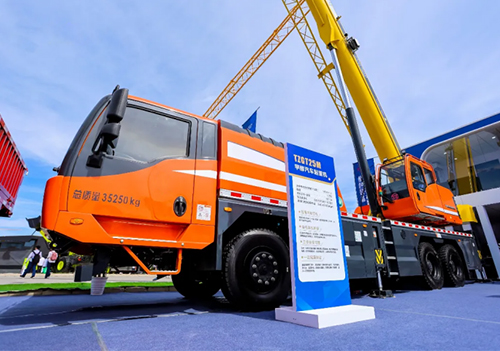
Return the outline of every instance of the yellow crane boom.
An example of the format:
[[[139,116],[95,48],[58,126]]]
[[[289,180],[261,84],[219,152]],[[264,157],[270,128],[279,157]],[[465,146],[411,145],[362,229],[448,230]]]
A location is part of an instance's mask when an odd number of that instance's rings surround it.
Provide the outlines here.
[[[402,155],[401,150],[379,103],[355,53],[359,46],[358,42],[352,38],[348,38],[340,23],[339,18],[329,0],[306,0],[312,14],[316,22],[320,36],[332,55],[332,59],[336,69],[338,83],[346,108],[346,113],[358,161],[366,188],[371,211],[375,214],[379,211],[378,202],[374,197],[375,190],[371,183],[371,176],[369,172],[361,140],[347,92],[347,87],[361,117],[378,155],[382,162],[397,159],[403,160],[410,157]],[[430,197],[420,207],[416,206],[416,220],[427,215],[431,206],[426,206],[433,201],[447,208],[457,209],[457,213],[450,216],[445,208],[433,207],[437,215],[453,224],[458,224],[462,222],[460,216],[467,221],[476,221],[471,214],[471,205],[456,206],[453,199],[453,195],[450,190],[440,186],[439,192],[436,198]],[[391,206],[390,211],[383,204],[382,208],[393,216],[398,216],[397,206]],[[414,164],[422,164],[424,162],[413,157]],[[408,189],[412,188],[411,178],[407,178]],[[417,200],[420,200],[417,188]],[[431,180],[430,187],[434,184]]]
[[[330,51],[334,48],[338,59],[338,65],[342,67],[343,77],[365,126],[375,148],[380,160],[397,158],[401,156],[401,152],[396,139],[387,121],[372,89],[354,53],[358,46],[356,39],[349,39],[345,37],[345,33],[338,21],[338,17],[328,0],[306,0],[312,14],[317,24],[320,36]]]

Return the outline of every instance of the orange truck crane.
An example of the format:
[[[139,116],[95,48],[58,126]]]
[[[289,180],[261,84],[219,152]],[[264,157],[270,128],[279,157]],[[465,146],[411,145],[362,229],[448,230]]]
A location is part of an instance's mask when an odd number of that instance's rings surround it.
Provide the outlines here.
[[[313,15],[321,38],[330,52],[336,73],[339,90],[346,108],[346,115],[362,176],[366,187],[368,200],[371,213],[388,219],[408,221],[421,224],[442,226],[449,225],[461,225],[462,221],[452,193],[449,189],[437,184],[437,180],[433,167],[428,163],[402,151],[365,74],[354,52],[360,47],[355,38],[348,38],[340,23],[339,18],[328,0],[306,0]],[[380,159],[384,163],[377,167],[375,182],[372,182],[366,157],[348,92],[350,93]]]
[[[93,275],[102,274],[109,264],[117,266],[139,265],[147,274],[170,275],[177,290],[186,297],[209,297],[221,289],[229,301],[243,308],[264,309],[276,306],[285,300],[290,290],[286,183],[283,143],[220,120],[214,121],[140,98],[128,95],[128,89],[117,89],[98,103],[85,120],[76,135],[60,167],[56,168],[58,175],[48,180],[45,191],[42,212],[42,227],[60,253],[71,251],[80,254],[94,253]],[[481,267],[472,235],[395,221],[383,221],[379,218],[348,213],[343,210],[342,217],[350,280],[375,280],[382,270],[387,278],[411,276],[421,278],[428,288],[441,288],[445,282],[459,287]]]
[[[290,292],[286,179],[283,144],[271,138],[256,134],[224,121],[209,119],[130,95],[127,89],[117,87],[111,94],[101,99],[84,120],[54,177],[47,181],[43,202],[41,227],[50,237],[53,246],[61,253],[94,254],[93,275],[103,274],[108,266],[140,266],[146,273],[160,276],[171,275],[175,288],[186,297],[208,297],[220,290],[231,303],[246,309],[268,309],[282,304]],[[480,278],[481,265],[472,235],[423,225],[359,214],[350,214],[343,207],[341,213],[349,277],[352,282],[369,283],[378,280],[378,289],[382,290],[382,279],[414,278],[429,289],[440,289],[443,285],[462,286],[466,279]]]

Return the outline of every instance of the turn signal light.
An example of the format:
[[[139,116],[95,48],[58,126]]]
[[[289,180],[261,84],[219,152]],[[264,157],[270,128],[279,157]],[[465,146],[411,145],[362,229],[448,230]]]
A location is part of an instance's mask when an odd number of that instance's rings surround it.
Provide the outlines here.
[[[79,225],[83,224],[84,220],[80,218],[73,218],[70,220],[70,224],[75,225]]]
[[[232,208],[230,207],[224,207],[224,211],[228,212],[232,212]]]
[[[419,235],[416,233],[414,233],[414,236],[417,237]]]

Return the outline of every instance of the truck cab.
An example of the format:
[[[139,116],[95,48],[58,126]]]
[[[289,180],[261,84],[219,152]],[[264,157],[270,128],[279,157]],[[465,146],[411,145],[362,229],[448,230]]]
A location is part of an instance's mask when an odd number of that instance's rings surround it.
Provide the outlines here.
[[[378,201],[382,208],[384,216],[388,218],[417,223],[442,226],[453,224],[459,225],[463,224],[453,199],[453,195],[450,190],[438,184],[434,170],[430,164],[411,155],[405,154],[400,158],[378,166],[376,182],[378,187]]]

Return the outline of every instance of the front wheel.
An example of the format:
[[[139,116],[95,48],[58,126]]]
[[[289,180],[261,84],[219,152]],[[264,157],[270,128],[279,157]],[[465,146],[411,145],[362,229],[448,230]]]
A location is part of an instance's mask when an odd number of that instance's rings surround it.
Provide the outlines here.
[[[232,239],[226,246],[224,252],[222,291],[229,302],[244,310],[262,310],[271,309],[278,306],[285,301],[288,296],[291,284],[289,270],[289,251],[283,239],[275,233],[266,229],[253,229],[245,232]]]
[[[463,266],[463,262],[460,256],[454,247],[450,245],[445,245],[440,248],[439,252],[439,256],[441,260],[444,270],[445,285],[452,287],[460,287],[464,286],[465,282],[465,272]]]
[[[438,254],[434,248],[431,244],[426,242],[423,242],[418,245],[419,256],[423,277],[423,284],[426,288],[431,289],[442,289],[444,282],[444,278],[442,266]]]

